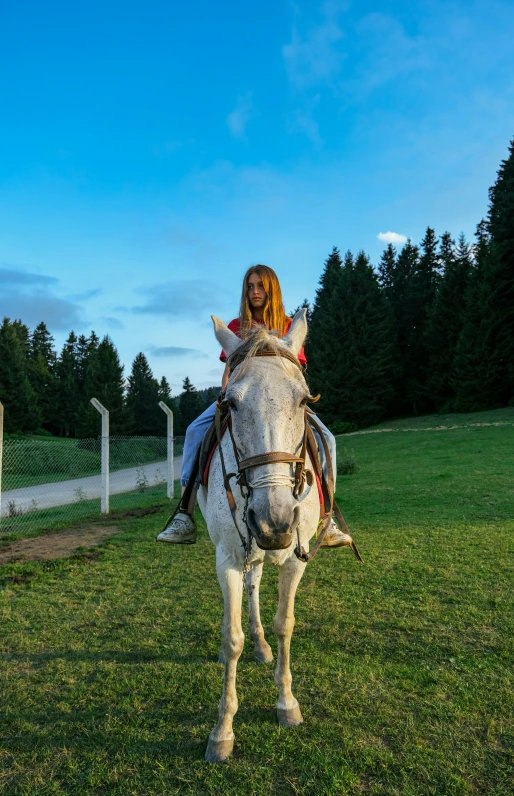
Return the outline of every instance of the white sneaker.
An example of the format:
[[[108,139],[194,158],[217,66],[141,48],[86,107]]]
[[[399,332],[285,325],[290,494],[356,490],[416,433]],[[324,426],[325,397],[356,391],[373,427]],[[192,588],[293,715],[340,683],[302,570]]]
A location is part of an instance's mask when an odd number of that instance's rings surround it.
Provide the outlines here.
[[[334,520],[332,520],[328,528],[322,543],[320,547],[328,547],[335,548],[345,546],[351,546],[353,541],[350,535],[340,530]]]
[[[192,544],[196,543],[196,526],[192,517],[188,514],[184,512],[178,512],[175,516],[170,524],[156,537],[156,541],[178,544]]]

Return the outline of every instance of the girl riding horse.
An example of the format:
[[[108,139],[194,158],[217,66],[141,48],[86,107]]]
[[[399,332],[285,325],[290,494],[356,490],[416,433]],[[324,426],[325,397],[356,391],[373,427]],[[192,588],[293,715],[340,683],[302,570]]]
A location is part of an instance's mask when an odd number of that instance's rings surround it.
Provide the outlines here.
[[[249,268],[244,277],[239,315],[228,324],[228,328],[244,340],[255,328],[265,328],[283,338],[289,330],[293,320],[285,314],[280,285],[276,274],[270,267],[263,265],[256,265]],[[216,403],[212,403],[187,429],[184,446],[181,480],[183,494],[190,479],[194,478],[195,482],[188,505],[177,512],[167,527],[157,537],[157,541],[179,544],[191,544],[196,542],[196,526],[193,515],[201,474],[193,471],[194,463],[205,434],[213,422],[216,412]],[[351,537],[341,531],[333,520],[327,531],[322,547],[338,547],[351,545]],[[318,418],[317,421],[330,450],[335,478],[336,445],[334,437]],[[226,365],[222,379],[222,394],[225,391],[230,373],[229,365]],[[297,357],[304,368],[308,365],[302,348]],[[322,461],[324,457],[324,446],[319,443],[319,450]],[[219,359],[225,363],[227,358],[223,350]]]

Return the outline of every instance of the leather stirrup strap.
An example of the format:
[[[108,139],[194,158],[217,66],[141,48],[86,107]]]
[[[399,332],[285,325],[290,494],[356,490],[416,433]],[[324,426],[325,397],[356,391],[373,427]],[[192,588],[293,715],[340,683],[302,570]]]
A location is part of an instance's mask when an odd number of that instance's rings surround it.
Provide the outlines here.
[[[311,426],[308,423],[307,431],[309,450],[316,472],[320,480],[323,498],[323,504],[325,515],[331,511],[332,499],[329,492],[327,480],[326,481],[318,450],[318,445]]]
[[[196,455],[190,477],[189,478],[183,494],[180,498],[172,514],[166,522],[163,529],[164,531],[179,512],[187,514],[188,516],[192,516],[189,511],[188,507],[192,493],[195,487],[195,483],[199,469],[200,459],[200,448]]]
[[[324,435],[319,423],[313,414],[309,412],[306,416],[306,419],[309,424],[309,440],[311,447],[315,452],[317,449],[316,441],[312,431],[312,427],[316,430],[321,440],[327,465],[327,475],[326,477],[318,456],[316,462],[319,468],[318,472],[320,476],[325,506],[325,510],[328,511],[317,540],[312,549],[308,552],[302,550],[303,555],[300,560],[310,561],[317,553],[322,543],[327,530],[331,522],[333,513],[339,523],[342,531],[349,534],[349,530],[345,520],[335,499],[333,468],[330,452]],[[355,543],[352,538],[351,548],[359,561],[364,564],[363,559]]]
[[[307,415],[307,411],[306,409],[304,420],[304,432],[301,451],[300,452],[295,469],[295,484],[293,490],[293,496],[297,499],[303,492],[306,473],[307,439],[308,430]]]

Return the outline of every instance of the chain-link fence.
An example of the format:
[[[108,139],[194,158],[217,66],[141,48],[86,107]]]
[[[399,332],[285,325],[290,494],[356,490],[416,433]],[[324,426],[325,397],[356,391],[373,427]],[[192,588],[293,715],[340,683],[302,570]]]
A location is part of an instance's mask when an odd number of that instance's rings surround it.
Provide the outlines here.
[[[0,505],[0,536],[30,530],[100,513],[103,477],[101,465],[102,439],[49,439],[11,438],[3,440],[3,455],[0,459],[1,472]],[[108,441],[109,455],[108,490],[111,508],[115,509],[159,501],[169,495],[169,437],[110,437]],[[181,452],[180,440],[176,439],[178,451]]]

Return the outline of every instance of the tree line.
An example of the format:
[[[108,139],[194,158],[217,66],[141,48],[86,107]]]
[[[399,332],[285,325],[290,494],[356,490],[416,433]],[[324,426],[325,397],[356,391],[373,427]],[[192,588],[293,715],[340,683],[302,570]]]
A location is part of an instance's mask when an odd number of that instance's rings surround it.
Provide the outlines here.
[[[346,425],[365,426],[387,417],[431,412],[471,411],[514,405],[514,140],[489,192],[488,216],[478,224],[474,243],[467,242],[462,233],[456,242],[448,231],[437,238],[434,228],[428,227],[419,247],[410,240],[398,251],[389,243],[375,269],[364,252],[342,256],[336,247],[326,260],[312,308],[306,299],[310,332],[305,346],[308,360],[307,378],[313,392],[322,393],[317,409],[325,422],[342,430]],[[188,424],[216,399],[219,388],[197,391],[186,376],[181,394],[173,398],[167,378],[156,379],[143,352],[136,355],[127,380],[114,343],[106,336],[102,340],[93,332],[88,337],[71,332],[59,356],[44,322],[31,331],[22,321],[5,318],[0,328],[0,399],[6,408],[6,432],[38,431],[62,436],[97,437],[100,419],[88,400],[94,395],[110,410],[111,434],[163,435],[166,421],[157,403],[162,400],[174,410],[176,434],[184,434]]]
[[[375,270],[364,252],[340,254],[336,247],[327,258],[312,308],[308,305],[310,328],[306,349],[308,364],[307,376],[312,392],[322,393],[317,409],[325,422],[370,425],[386,417],[431,412],[473,411],[514,405],[514,141],[510,143],[508,158],[501,163],[495,184],[490,188],[488,216],[478,224],[473,244],[461,234],[456,242],[448,231],[437,238],[434,228],[428,227],[419,247],[409,240],[399,252],[389,243]]]
[[[174,398],[166,377],[155,379],[145,354],[141,352],[135,357],[127,380],[115,345],[107,335],[101,340],[93,330],[89,336],[70,333],[59,355],[46,324],[42,322],[32,331],[21,321],[4,318],[0,328],[0,400],[5,406],[5,433],[27,432],[68,437],[95,437],[99,435],[100,421],[98,413],[90,404],[90,397],[95,397],[110,411],[110,431],[113,436],[138,435],[165,435],[166,419],[158,404],[161,400],[174,410],[174,433],[181,436],[190,422],[216,399],[219,388],[197,391],[188,378],[184,379],[182,394]]]

